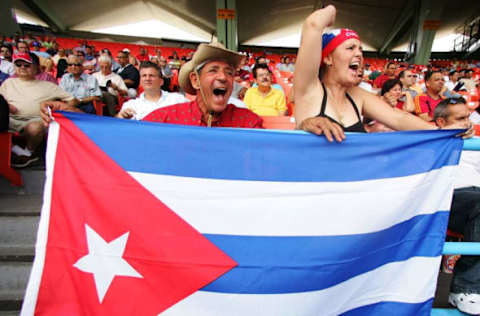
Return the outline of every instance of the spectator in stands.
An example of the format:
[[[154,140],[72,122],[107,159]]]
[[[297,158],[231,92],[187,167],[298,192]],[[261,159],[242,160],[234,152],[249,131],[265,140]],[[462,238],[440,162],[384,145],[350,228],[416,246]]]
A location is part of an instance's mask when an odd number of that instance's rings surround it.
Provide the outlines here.
[[[444,81],[442,73],[438,71],[433,71],[431,72],[426,72],[425,79],[426,93],[418,95],[414,98],[415,112],[419,117],[428,122],[432,121],[435,107],[442,101],[441,93],[444,85]]]
[[[59,47],[58,43],[54,40],[53,41],[50,48],[48,48],[46,52],[51,56],[55,56],[58,53]]]
[[[381,95],[384,101],[390,105],[394,108],[398,108],[407,112],[414,112],[415,108],[413,98],[408,91],[403,90],[402,82],[398,79],[388,79],[383,85],[381,91]]]
[[[357,34],[350,29],[332,30],[322,35],[325,28],[332,24],[335,19],[336,11],[334,6],[330,5],[312,13],[303,24],[301,45],[298,52],[294,82],[295,104],[296,102],[295,114],[298,127],[307,131],[320,135],[324,134],[329,141],[343,141],[345,137],[344,131],[357,132],[365,132],[362,122],[361,114],[378,121],[395,130],[433,129],[437,128],[418,118],[403,111],[396,111],[380,98],[356,86],[358,82],[358,69],[363,63],[361,43]]]
[[[279,71],[288,72],[293,72],[295,68],[294,69],[294,65],[290,62],[290,58],[287,56],[285,56],[283,60],[283,63],[280,64],[278,68]]]
[[[284,64],[285,55],[284,57],[283,55],[280,59],[280,60],[275,66],[276,69],[279,69],[280,66]]]
[[[473,79],[473,70],[471,69],[466,69],[465,72],[465,77],[459,80],[462,82],[467,91],[472,91],[476,88],[477,84]]]
[[[0,59],[5,60],[11,63],[12,61],[13,49],[11,45],[3,43],[0,47]]]
[[[159,64],[164,82],[162,89],[166,91],[170,91],[170,85],[172,78],[174,75],[170,67],[167,63],[167,61],[165,57],[161,56],[159,56]]]
[[[176,56],[169,56],[168,59],[168,65],[173,69],[179,69],[180,67],[180,60],[176,58],[174,57]],[[175,54],[177,53],[175,52],[174,52]]]
[[[93,75],[97,80],[100,87],[102,91],[102,102],[106,104],[104,113],[109,116],[114,116],[116,113],[115,108],[119,101],[118,98],[119,95],[124,96],[128,95],[127,88],[122,78],[118,74],[112,73],[112,62],[109,56],[104,54],[99,57],[98,63],[100,68],[100,72],[93,73]]]
[[[253,66],[254,68],[256,64],[263,64],[268,65],[267,59],[266,56],[261,55],[263,56],[258,56],[256,59],[255,65],[252,66],[252,72],[253,70]]]
[[[226,49],[219,42],[209,44],[200,44],[191,61],[187,62],[181,69],[179,75],[179,82],[182,89],[189,94],[196,95],[195,101],[175,105],[155,110],[143,119],[147,121],[212,127],[231,127],[262,128],[262,120],[259,116],[247,109],[241,109],[227,102],[232,92],[234,75],[242,57],[241,55]]]
[[[258,86],[250,88],[245,93],[244,101],[248,108],[257,114],[263,116],[282,116],[286,114],[287,109],[285,96],[283,92],[277,89],[272,88],[271,77],[271,72],[266,64],[257,64],[253,69],[253,75]]]
[[[95,59],[94,52],[91,46],[87,45],[85,47],[85,59],[86,61],[90,61],[94,59]]]
[[[453,92],[454,91],[459,91],[463,89],[464,84],[458,81],[459,77],[459,72],[455,69],[454,69],[449,72],[449,81],[444,83],[446,84],[445,85],[449,91]]]
[[[120,112],[115,116],[119,118],[141,120],[147,115],[153,111],[164,107],[180,103],[184,103],[190,101],[179,93],[170,93],[162,90],[163,81],[160,67],[156,64],[151,62],[143,62],[140,67],[140,81],[144,91],[137,99],[128,101],[124,103]]]
[[[40,104],[45,101],[59,99],[71,106],[76,106],[76,101],[71,95],[64,91],[56,85],[49,82],[35,79],[36,69],[37,66],[33,64],[30,54],[26,53],[14,55],[13,59],[18,77],[19,78],[10,78],[5,81],[0,88],[0,93],[8,102],[10,109],[10,119],[9,128],[19,133],[25,138],[26,144],[26,148],[19,151],[13,156],[12,165],[16,167],[25,167],[39,159],[35,152],[39,144],[43,141],[46,131],[40,119]]]
[[[52,58],[53,61],[55,65],[58,65],[59,60],[62,59],[67,60],[67,58],[65,50],[63,47],[59,47],[57,52]]]
[[[370,64],[366,63],[365,62],[364,68],[363,75],[368,78],[372,72],[370,69]]]
[[[0,61],[0,71],[3,73],[9,75],[7,76],[11,76],[15,74],[15,69],[13,63],[12,63],[6,58],[1,58]],[[3,45],[1,49],[2,49],[2,57],[9,54],[10,52],[11,46],[10,49],[5,45]]]
[[[155,55],[153,56],[157,56],[155,57],[159,58],[163,55],[162,54],[161,48],[157,47],[156,49],[155,47]]]
[[[128,89],[128,94],[129,98],[136,98],[137,94],[137,90],[139,86],[140,77],[139,72],[134,66],[129,63],[128,54],[122,51],[120,51],[117,55],[118,62],[120,66],[116,73],[121,76],[125,84]]]
[[[97,62],[95,57],[89,56],[90,60],[87,60],[87,56],[85,52],[82,50],[76,50],[76,51],[75,55],[80,58],[80,59],[82,62],[84,69],[84,70],[87,74],[91,74],[95,72],[96,70],[96,66]],[[88,47],[90,46],[85,46]]]
[[[34,42],[33,45],[33,49],[32,53],[36,54],[39,57],[47,59],[51,58],[51,57],[47,52],[41,51],[40,52],[41,44],[40,42]]]
[[[58,63],[56,67],[57,67],[57,71],[56,78],[57,80],[62,78],[62,77],[65,73],[66,72],[68,67],[67,60],[62,58],[63,59],[59,59]]]
[[[59,84],[62,89],[75,97],[78,101],[78,106],[84,113],[94,114],[96,113],[94,105],[94,101],[98,101],[101,99],[102,93],[99,87],[97,80],[91,75],[84,73],[83,65],[78,57],[74,55],[70,55],[67,60],[68,64],[68,73],[63,76]]]
[[[17,50],[17,54],[20,53],[28,53],[30,51],[29,46],[26,42],[22,41],[18,41],[16,45]]]
[[[159,65],[160,61],[159,63],[159,58],[156,56],[151,56],[150,58],[150,62],[154,63],[158,65]]]
[[[57,81],[54,77],[44,70],[41,64],[41,61],[38,55],[37,55],[32,52],[29,53],[29,54],[32,60],[33,65],[35,70],[36,70],[36,74],[35,78],[38,80],[48,81],[56,85]]]
[[[114,72],[116,73],[121,66],[120,65],[118,62],[116,62],[112,55],[112,54],[108,48],[105,48],[101,50],[101,55],[103,54],[107,54],[110,58],[112,61],[112,72]],[[131,60],[130,59],[129,50],[125,48],[121,51],[124,52],[129,56],[129,64]],[[101,70],[100,69],[97,63],[96,70],[97,71]]]
[[[395,62],[388,62],[385,67],[385,69],[384,73],[380,75],[375,79],[373,84],[375,89],[381,89],[383,85],[387,80],[396,78],[395,77],[395,73],[397,68],[397,66]]]
[[[55,42],[53,38],[48,35],[47,34],[44,38],[44,40],[40,42],[41,46],[48,50],[49,49],[53,47],[53,43]]]
[[[449,77],[449,70],[447,68],[443,68],[445,69],[442,69],[442,72],[444,79],[445,84],[449,82],[450,78]]]
[[[466,242],[480,242],[480,176],[479,153],[472,151],[462,151],[460,162],[455,177],[455,188],[451,206],[448,226],[452,231],[462,233]],[[455,265],[454,272],[450,287],[449,302],[463,312],[474,315],[480,314],[480,256],[472,256],[462,255]],[[434,110],[434,120],[437,125],[442,128],[450,124],[457,124],[464,128],[468,128],[472,124],[469,120],[470,111],[463,98],[454,98],[441,101]]]
[[[241,62],[239,66],[240,69],[249,73],[253,72],[252,71],[248,64],[248,57],[245,55],[243,55]]]
[[[375,93],[372,86],[368,81],[368,76],[366,76],[365,77],[363,68],[360,67],[358,70],[358,82],[356,85],[361,88],[371,93]]]
[[[402,70],[399,74],[399,79],[401,82],[403,87],[402,89],[410,94],[412,98],[416,97],[418,93],[414,90],[411,87],[415,84],[417,76],[410,70],[406,69],[408,70]]]
[[[141,63],[141,62],[148,61],[149,59],[148,53],[144,47],[140,47],[140,53],[136,56],[137,60]]]

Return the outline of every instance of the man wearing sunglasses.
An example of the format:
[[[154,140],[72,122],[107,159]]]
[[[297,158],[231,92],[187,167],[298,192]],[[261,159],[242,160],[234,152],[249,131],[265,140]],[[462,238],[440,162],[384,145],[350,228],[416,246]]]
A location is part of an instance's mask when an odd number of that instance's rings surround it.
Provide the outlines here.
[[[67,71],[69,72],[63,76],[59,84],[62,89],[75,97],[79,103],[78,108],[82,110],[83,112],[91,114],[96,114],[93,102],[100,100],[102,93],[99,87],[98,81],[91,75],[84,73],[84,69],[80,59],[76,56],[70,55],[67,60],[68,66]]]
[[[46,129],[42,123],[40,115],[40,106],[42,102],[53,100],[60,100],[60,102],[74,106],[78,103],[72,96],[53,83],[47,81],[34,79],[38,68],[32,62],[31,56],[27,53],[20,53],[13,56],[13,60],[18,78],[8,78],[0,87],[0,94],[4,97],[8,104],[10,113],[9,118],[9,129],[18,132],[25,140],[26,148],[19,147],[12,159],[12,166],[17,167],[26,167],[40,158],[35,153],[37,148],[42,142],[46,133]]]
[[[460,162],[455,175],[455,188],[452,202],[448,227],[452,230],[463,234],[465,242],[480,242],[480,153],[473,151],[462,151]],[[463,255],[456,263],[450,289],[449,302],[463,312],[470,314],[476,315],[480,314],[480,257]],[[470,112],[464,98],[449,98],[440,102],[436,107],[434,111],[434,121],[441,128],[445,126],[455,124],[462,128],[468,128],[472,125],[469,118]]]

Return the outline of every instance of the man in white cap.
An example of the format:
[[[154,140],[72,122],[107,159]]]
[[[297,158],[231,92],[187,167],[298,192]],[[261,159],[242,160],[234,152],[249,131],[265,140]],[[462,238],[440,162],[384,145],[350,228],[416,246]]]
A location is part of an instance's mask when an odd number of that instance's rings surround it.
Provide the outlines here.
[[[226,49],[219,42],[209,44],[200,44],[192,59],[183,65],[179,73],[179,85],[186,92],[196,96],[195,100],[190,102],[177,104],[156,110],[147,115],[143,120],[155,122],[177,124],[213,127],[229,127],[262,128],[262,119],[250,110],[239,108],[228,102],[233,89],[233,83],[236,69],[241,61],[242,55]]]

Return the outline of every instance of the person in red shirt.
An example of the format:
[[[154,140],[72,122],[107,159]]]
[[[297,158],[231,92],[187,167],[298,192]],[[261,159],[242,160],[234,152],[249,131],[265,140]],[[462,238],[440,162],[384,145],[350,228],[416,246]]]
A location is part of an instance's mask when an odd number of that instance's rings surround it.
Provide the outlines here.
[[[374,81],[374,88],[379,89],[381,89],[383,85],[387,80],[391,79],[395,79],[395,72],[397,68],[397,66],[394,62],[390,62],[386,64],[386,65],[384,73],[378,76]]]
[[[228,102],[233,89],[233,83],[236,69],[240,63],[242,55],[226,49],[219,42],[209,44],[200,44],[191,61],[184,64],[179,73],[179,85],[185,92],[197,96],[193,101],[174,105],[158,109],[152,112],[142,120],[147,121],[163,123],[215,127],[262,128],[263,121],[259,116],[247,109],[239,108]]]
[[[149,57],[147,52],[145,48],[144,47],[140,47],[140,54],[136,56],[137,59],[140,63],[144,61],[149,61]]]
[[[442,73],[439,71],[432,71],[425,74],[426,93],[418,95],[414,98],[415,109],[415,113],[421,118],[429,122],[433,120],[434,112],[435,107],[443,100],[441,94],[444,84],[444,79]]]

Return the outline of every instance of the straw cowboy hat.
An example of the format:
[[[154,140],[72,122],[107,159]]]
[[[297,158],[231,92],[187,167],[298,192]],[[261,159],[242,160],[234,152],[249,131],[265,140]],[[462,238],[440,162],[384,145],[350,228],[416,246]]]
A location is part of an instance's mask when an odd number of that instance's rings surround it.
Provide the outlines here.
[[[180,87],[189,94],[196,94],[196,91],[191,84],[189,76],[191,72],[198,68],[196,67],[203,66],[208,61],[224,61],[228,63],[236,69],[240,63],[243,56],[233,51],[226,49],[221,43],[215,42],[217,43],[201,44],[199,45],[192,59],[181,67],[178,78]]]

